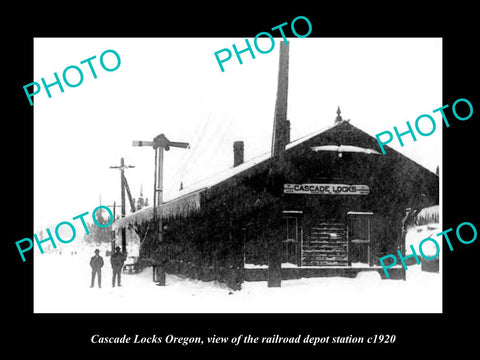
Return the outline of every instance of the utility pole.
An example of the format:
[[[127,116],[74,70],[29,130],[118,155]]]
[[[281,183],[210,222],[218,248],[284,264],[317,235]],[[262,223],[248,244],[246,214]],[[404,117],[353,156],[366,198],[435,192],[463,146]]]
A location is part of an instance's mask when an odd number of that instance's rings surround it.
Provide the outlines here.
[[[112,230],[111,235],[111,249],[112,255],[115,251],[115,232],[116,231]],[[113,205],[104,205],[113,208],[113,221],[115,221],[116,217],[116,207],[121,207],[121,205],[116,205],[116,203],[114,200]]]
[[[158,242],[158,245],[161,246],[163,241],[163,219],[161,206],[163,202],[163,168],[164,150],[169,151],[170,147],[189,148],[189,144],[184,142],[173,142],[167,139],[164,134],[160,134],[153,139],[153,141],[133,141],[132,146],[152,146],[155,151],[154,189],[153,218],[155,233],[155,238]],[[159,286],[165,286],[165,273],[163,269],[163,264],[153,264],[153,279],[157,282]]]
[[[120,161],[120,165],[118,166],[110,166],[111,169],[118,169],[120,170],[121,180],[121,218],[125,217],[126,213],[125,194],[125,177],[124,173],[125,169],[129,168],[133,168],[136,166],[129,165],[125,165],[123,156]],[[126,254],[126,231],[124,226],[121,231],[122,243],[122,252]]]
[[[113,203],[114,204],[106,205],[104,206],[110,207],[112,208],[114,221],[115,221],[116,217],[116,209],[117,207],[121,207],[121,205],[117,205],[115,200]],[[101,203],[100,205],[102,205]]]
[[[285,160],[285,154],[286,146],[289,142],[290,123],[287,119],[288,87],[289,57],[289,46],[282,42],[280,43],[279,66],[276,101],[275,107],[271,154],[273,161],[272,167],[270,171],[273,177],[277,176]],[[270,243],[269,241],[268,272],[268,287],[281,287],[281,282],[282,278],[281,271],[281,239],[279,237],[282,233],[273,228],[278,226],[278,217],[281,217],[281,212],[277,210],[270,214],[269,230]]]

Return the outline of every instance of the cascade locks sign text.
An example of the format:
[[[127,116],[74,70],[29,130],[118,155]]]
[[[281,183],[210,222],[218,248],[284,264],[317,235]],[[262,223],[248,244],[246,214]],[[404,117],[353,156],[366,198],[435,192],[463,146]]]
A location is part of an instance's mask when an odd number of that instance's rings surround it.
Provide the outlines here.
[[[369,187],[366,185],[356,185],[334,184],[284,184],[284,193],[289,194],[314,194],[337,195],[367,195],[369,192]]]

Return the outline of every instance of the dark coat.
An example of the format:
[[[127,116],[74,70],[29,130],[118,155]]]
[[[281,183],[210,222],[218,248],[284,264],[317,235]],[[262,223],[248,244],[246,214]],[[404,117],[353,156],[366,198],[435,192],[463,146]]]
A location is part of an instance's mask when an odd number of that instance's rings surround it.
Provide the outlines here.
[[[112,255],[110,260],[112,267],[118,269],[118,268],[122,268],[125,260],[126,260],[126,255],[120,252],[117,252]]]
[[[96,255],[92,257],[90,261],[90,266],[93,268],[91,269],[97,271],[99,270],[103,267],[104,263],[102,256]]]

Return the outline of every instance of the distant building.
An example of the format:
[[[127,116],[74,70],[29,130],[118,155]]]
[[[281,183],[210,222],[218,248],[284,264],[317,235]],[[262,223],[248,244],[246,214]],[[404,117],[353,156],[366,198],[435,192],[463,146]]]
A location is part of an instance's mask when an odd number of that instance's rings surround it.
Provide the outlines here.
[[[138,198],[136,200],[136,209],[137,211],[142,209],[147,206],[148,206],[148,198],[144,198],[143,195],[143,184],[140,189],[140,194]]]

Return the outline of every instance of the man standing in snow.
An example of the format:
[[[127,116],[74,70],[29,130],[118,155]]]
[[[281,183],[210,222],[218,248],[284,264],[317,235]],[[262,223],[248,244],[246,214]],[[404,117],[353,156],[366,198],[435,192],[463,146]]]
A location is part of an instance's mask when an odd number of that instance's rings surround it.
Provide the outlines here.
[[[124,262],[126,258],[126,254],[120,252],[120,247],[117,246],[115,249],[115,253],[111,256],[111,259],[110,259],[113,271],[112,282],[112,287],[115,287],[115,278],[117,278],[117,285],[121,287],[121,271],[123,267]]]
[[[99,255],[100,251],[101,250],[97,249],[95,251],[95,255],[91,258],[90,263],[90,265],[92,269],[91,284],[90,288],[94,287],[95,276],[98,275],[98,285],[100,289],[101,287],[101,268],[103,267],[104,263],[103,258]]]

